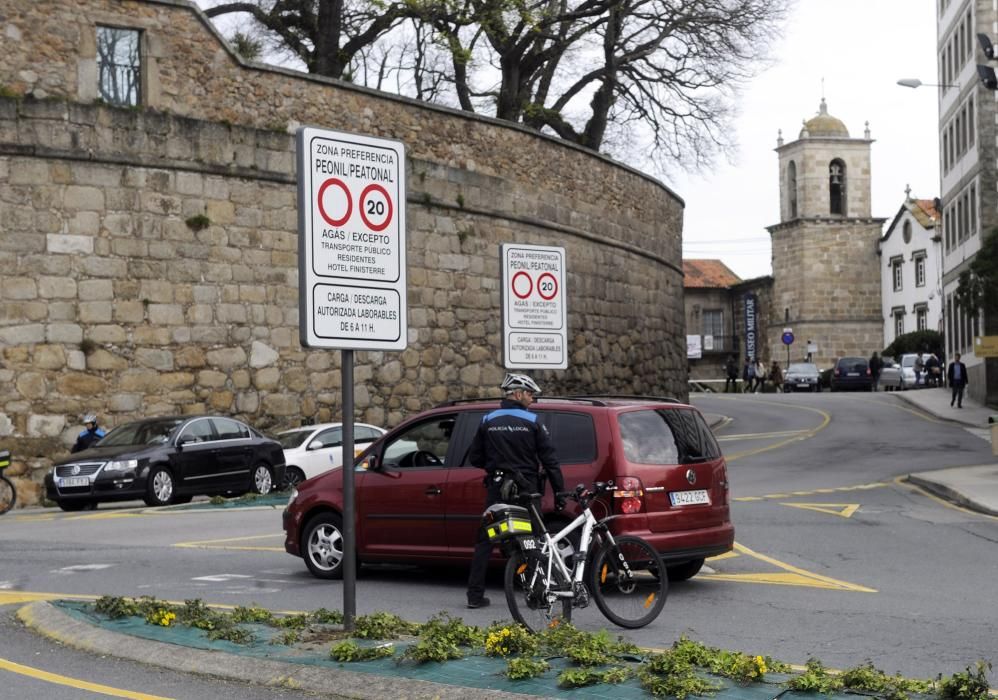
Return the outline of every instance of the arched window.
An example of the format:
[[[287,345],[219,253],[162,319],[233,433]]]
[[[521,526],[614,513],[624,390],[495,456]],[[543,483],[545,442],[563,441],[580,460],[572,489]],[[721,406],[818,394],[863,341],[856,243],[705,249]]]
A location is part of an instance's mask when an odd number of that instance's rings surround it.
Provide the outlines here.
[[[829,170],[829,184],[830,206],[830,213],[834,215],[844,215],[846,211],[846,167],[844,162],[840,159],[835,159],[830,163]]]
[[[912,227],[910,221],[905,221],[903,225],[903,240],[906,244],[910,243],[912,235]]]
[[[787,170],[787,189],[789,205],[789,219],[796,219],[798,215],[797,184],[797,171],[795,161],[790,161]]]

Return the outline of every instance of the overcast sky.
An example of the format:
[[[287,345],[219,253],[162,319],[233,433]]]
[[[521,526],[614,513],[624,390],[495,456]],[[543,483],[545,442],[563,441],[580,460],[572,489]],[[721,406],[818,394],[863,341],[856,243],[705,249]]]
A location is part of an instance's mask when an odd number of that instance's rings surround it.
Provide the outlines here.
[[[771,51],[775,64],[745,87],[740,104],[737,138],[740,147],[731,166],[722,160],[715,172],[665,181],[685,200],[684,258],[719,258],[743,279],[771,274],[771,243],[765,227],[779,222],[778,159],[774,150],[779,128],[788,143],[798,137],[802,121],[817,114],[823,87],[830,114],[843,120],[852,137],[861,137],[868,120],[872,139],[872,216],[892,219],[902,203],[907,184],[916,198],[938,197],[937,88],[923,86],[915,89],[895,85],[899,78],[918,78],[927,83],[937,83],[935,0],[799,0],[781,40]]]

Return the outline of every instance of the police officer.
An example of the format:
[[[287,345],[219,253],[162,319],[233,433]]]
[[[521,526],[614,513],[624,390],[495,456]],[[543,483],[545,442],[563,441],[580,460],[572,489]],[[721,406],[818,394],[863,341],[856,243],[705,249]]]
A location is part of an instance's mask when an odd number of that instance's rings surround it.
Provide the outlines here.
[[[538,465],[543,466],[555,494],[564,491],[564,483],[559,463],[546,428],[538,422],[537,415],[527,410],[542,389],[528,376],[519,374],[507,374],[500,387],[504,395],[499,409],[486,415],[479,426],[470,449],[469,460],[473,466],[485,469],[488,473],[484,482],[486,489],[486,507],[506,501],[501,491],[504,479],[496,476],[496,469],[515,474],[521,489],[528,493],[540,492],[541,482]],[[481,527],[476,542],[468,581],[467,604],[470,609],[488,606],[491,602],[484,595],[488,561],[493,547],[484,531]],[[565,506],[564,498],[556,498],[556,508],[560,510]]]
[[[96,414],[92,413],[88,413],[83,417],[83,421],[85,428],[78,436],[71,450],[74,453],[87,449],[99,440],[104,437],[106,433],[102,428],[98,427]]]

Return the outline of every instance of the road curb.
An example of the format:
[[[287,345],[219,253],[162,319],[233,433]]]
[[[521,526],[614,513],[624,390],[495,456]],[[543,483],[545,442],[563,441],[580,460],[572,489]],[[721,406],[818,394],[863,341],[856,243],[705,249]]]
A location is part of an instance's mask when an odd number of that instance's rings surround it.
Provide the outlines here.
[[[994,517],[998,517],[998,512],[968,497],[959,491],[937,481],[921,477],[917,474],[908,474],[907,481],[927,491],[952,503],[973,511]]]
[[[121,634],[88,624],[74,618],[47,602],[41,601],[22,606],[17,612],[18,619],[30,629],[59,643],[92,653],[107,655],[188,673],[207,675],[258,685],[320,693],[327,697],[373,700],[412,698],[451,700],[465,700],[473,689],[408,678],[390,678],[373,674],[295,664],[216,651],[198,650]],[[475,688],[474,697],[492,700],[515,700],[534,696]]]

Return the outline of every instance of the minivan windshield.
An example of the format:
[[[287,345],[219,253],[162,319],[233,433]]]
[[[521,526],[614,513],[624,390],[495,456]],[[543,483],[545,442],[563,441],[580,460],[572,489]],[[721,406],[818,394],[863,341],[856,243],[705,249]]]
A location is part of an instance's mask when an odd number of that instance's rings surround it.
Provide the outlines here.
[[[115,428],[96,444],[101,447],[130,446],[138,446],[164,443],[168,440],[171,433],[177,426],[184,422],[185,418],[166,418],[158,420],[143,421],[124,424]]]

